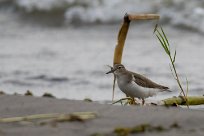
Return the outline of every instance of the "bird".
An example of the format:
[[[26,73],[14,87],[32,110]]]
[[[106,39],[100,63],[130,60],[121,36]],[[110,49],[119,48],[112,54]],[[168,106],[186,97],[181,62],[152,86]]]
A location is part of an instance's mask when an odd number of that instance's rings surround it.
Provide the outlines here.
[[[154,82],[142,75],[131,71],[127,70],[124,65],[120,64],[115,64],[111,69],[110,71],[105,74],[113,73],[116,77],[117,82],[119,89],[134,100],[134,98],[142,99],[142,105],[146,104],[145,103],[145,98],[147,98],[155,95],[159,92],[167,91],[171,92],[168,87],[158,84]]]

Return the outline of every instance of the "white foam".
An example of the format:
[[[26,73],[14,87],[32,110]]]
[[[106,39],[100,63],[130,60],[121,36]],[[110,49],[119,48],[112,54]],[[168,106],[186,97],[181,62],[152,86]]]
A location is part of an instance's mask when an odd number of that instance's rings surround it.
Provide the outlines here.
[[[70,4],[74,3],[75,0],[16,0],[16,4],[20,7],[24,8],[27,12],[30,12],[34,10],[38,10],[47,11],[57,8],[61,8],[65,6],[64,4]]]
[[[71,23],[80,22],[81,24],[86,23],[96,23],[98,22],[103,23],[107,23],[120,22],[122,18],[126,12],[131,13],[158,13],[161,15],[161,19],[170,24],[182,26],[204,32],[204,1],[198,0],[200,1],[191,0],[185,1],[187,0],[170,0],[166,1],[160,0],[155,1],[149,0],[16,0],[16,5],[20,8],[25,9],[25,12],[42,11],[52,12],[58,9],[63,9],[64,13],[63,14],[65,19],[64,22]]]

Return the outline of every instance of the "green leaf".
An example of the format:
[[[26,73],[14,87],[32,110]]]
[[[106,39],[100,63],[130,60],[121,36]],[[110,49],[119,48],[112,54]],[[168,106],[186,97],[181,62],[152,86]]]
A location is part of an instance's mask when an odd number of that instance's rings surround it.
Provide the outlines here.
[[[160,37],[158,37],[160,36],[156,34],[156,35],[162,46],[166,53],[169,55],[169,53],[168,49],[162,41]]]
[[[173,64],[175,62],[176,56],[176,49],[174,53]]]
[[[153,34],[157,31],[158,24],[156,24],[154,29]]]
[[[174,71],[170,64],[169,65],[171,72],[172,75],[175,80],[176,80],[176,75],[175,77]]]
[[[169,46],[168,46],[166,41],[164,37],[159,31],[157,28],[157,32],[162,40],[165,47],[167,51],[167,54],[170,55],[170,53]]]
[[[161,28],[162,32],[166,41],[168,46],[170,46],[167,38],[166,35],[163,30],[161,26]]]

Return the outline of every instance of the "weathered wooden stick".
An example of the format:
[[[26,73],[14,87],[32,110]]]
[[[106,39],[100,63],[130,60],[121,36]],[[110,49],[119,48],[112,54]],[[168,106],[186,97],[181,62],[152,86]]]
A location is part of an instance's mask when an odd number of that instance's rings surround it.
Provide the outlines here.
[[[128,16],[129,20],[151,20],[160,19],[160,16],[157,14],[141,14],[133,15],[129,14]]]
[[[177,97],[168,98],[163,100],[162,100],[160,104],[158,105],[162,105],[171,106],[175,104],[180,105],[187,105],[185,98],[183,96],[179,96]],[[187,97],[188,101],[188,105],[200,105],[204,104],[204,96],[189,96]]]
[[[57,113],[50,113],[48,114],[40,114],[32,115],[17,117],[12,117],[4,118],[0,118],[0,123],[5,123],[14,122],[23,121],[36,119],[40,119],[44,118],[42,119],[54,118],[60,115]]]
[[[123,49],[127,35],[129,27],[130,21],[127,13],[124,17],[124,20],[122,25],[119,31],[118,35],[117,42],[114,53],[113,65],[116,64],[120,64],[122,60],[122,57]]]
[[[54,119],[56,121],[68,121],[74,119],[71,117],[77,118],[83,120],[91,119],[96,117],[96,113],[92,112],[75,112],[73,113],[67,114],[55,113],[41,114],[37,114],[25,116],[17,117],[1,118],[0,119],[0,123],[9,123],[14,122],[27,121],[39,119]]]
[[[120,64],[122,60],[123,48],[124,48],[125,42],[127,35],[129,27],[130,22],[133,20],[149,20],[158,19],[161,17],[157,14],[137,14],[135,15],[127,14],[124,16],[124,20],[122,25],[119,31],[118,35],[117,42],[114,53],[113,65],[116,64]]]
[[[182,96],[177,96],[179,97],[173,96],[175,97],[169,98],[162,100],[152,103],[145,103],[148,105],[152,105],[167,106],[183,105],[187,105],[185,98]],[[200,105],[204,104],[204,96],[189,96],[187,97],[188,101],[188,104],[192,106],[195,105]],[[112,104],[116,104],[120,103],[125,100],[130,100],[133,98],[127,97],[125,98],[123,98],[112,103]]]

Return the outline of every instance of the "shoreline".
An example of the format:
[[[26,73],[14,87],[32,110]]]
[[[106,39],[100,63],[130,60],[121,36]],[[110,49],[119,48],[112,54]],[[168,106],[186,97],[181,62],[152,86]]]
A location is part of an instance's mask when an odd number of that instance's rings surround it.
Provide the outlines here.
[[[1,107],[0,108],[0,118],[22,116],[38,114],[57,113],[63,113],[84,112],[94,112],[98,115],[96,118],[88,120],[82,122],[78,121],[68,122],[60,122],[55,126],[49,124],[43,125],[37,125],[31,121],[8,123],[0,123],[0,134],[8,136],[19,135],[27,135],[32,136],[36,135],[53,136],[57,135],[64,136],[70,135],[71,136],[80,136],[84,135],[89,136],[93,134],[108,135],[117,135],[112,132],[117,128],[129,128],[140,125],[144,124],[148,124],[152,126],[160,126],[163,128],[169,128],[164,131],[144,132],[143,135],[175,135],[173,136],[180,135],[191,136],[195,135],[199,136],[203,135],[204,131],[204,116],[203,111],[179,108],[169,108],[157,106],[119,106],[115,105],[101,104],[94,102],[87,102],[79,100],[58,99],[50,98],[44,98],[28,96],[10,95],[1,95],[0,98]],[[170,128],[168,127],[174,124],[177,124],[178,128]]]

